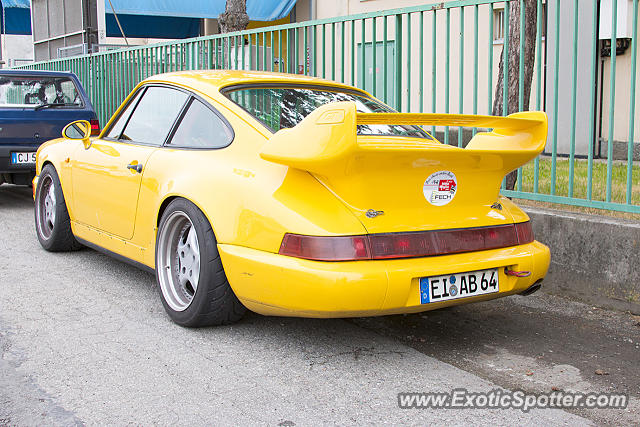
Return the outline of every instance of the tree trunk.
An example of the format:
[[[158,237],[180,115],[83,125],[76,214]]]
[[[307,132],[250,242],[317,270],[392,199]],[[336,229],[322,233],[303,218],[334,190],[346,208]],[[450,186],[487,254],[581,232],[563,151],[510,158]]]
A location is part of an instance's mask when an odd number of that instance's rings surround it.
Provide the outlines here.
[[[507,110],[506,115],[520,111],[519,104],[519,75],[520,49],[520,0],[510,0],[509,26],[508,79]],[[522,0],[525,9],[524,18],[525,28],[524,32],[523,91],[523,98],[522,111],[528,110],[533,76],[536,43],[537,21],[537,0]],[[504,93],[504,45],[500,58],[498,78],[493,107],[493,115],[503,115]],[[513,171],[506,176],[506,188],[512,190],[514,189],[518,171]]]
[[[218,17],[218,22],[221,33],[225,33],[245,30],[249,22],[249,17],[246,11],[246,0],[226,0],[226,5],[225,12]],[[232,42],[235,46],[237,42],[235,36],[232,40],[227,38],[223,39],[222,48],[222,52],[228,52],[229,46],[228,44]],[[226,54],[222,54],[223,62],[221,66],[228,69],[232,67],[231,60]]]
[[[224,33],[245,30],[249,22],[249,17],[246,11],[246,0],[226,0],[226,5],[225,12],[219,16],[218,20],[221,33]]]

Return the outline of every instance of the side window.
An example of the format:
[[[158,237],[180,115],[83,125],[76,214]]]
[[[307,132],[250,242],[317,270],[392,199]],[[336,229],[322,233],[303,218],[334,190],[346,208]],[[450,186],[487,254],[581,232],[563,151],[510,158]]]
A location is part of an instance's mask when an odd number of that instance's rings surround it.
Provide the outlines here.
[[[187,94],[181,91],[165,87],[150,86],[145,91],[132,114],[121,135],[120,139],[156,145],[163,145],[169,132],[188,97]]]
[[[82,104],[82,101],[78,91],[73,82],[69,80],[61,80],[60,83],[60,87],[61,95],[63,98],[65,103],[72,103],[80,105]]]
[[[82,100],[80,97],[74,82],[68,77],[47,77],[23,75],[21,76],[4,76],[0,77],[0,105],[6,104],[17,105],[35,105],[70,104],[82,105]],[[66,106],[73,107],[73,105],[64,105]]]
[[[113,124],[106,137],[116,139],[118,139],[134,108],[140,96],[144,91],[144,87],[138,91],[125,108],[116,120],[117,121]]]
[[[203,148],[220,148],[228,145],[232,142],[233,135],[231,130],[222,119],[209,108],[197,99],[193,99],[172,138],[170,142],[167,146],[172,147]]]

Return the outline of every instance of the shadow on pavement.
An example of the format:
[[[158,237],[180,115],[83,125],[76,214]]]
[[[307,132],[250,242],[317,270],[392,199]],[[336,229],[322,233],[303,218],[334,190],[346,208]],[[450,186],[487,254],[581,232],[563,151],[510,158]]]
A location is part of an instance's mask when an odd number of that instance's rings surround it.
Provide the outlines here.
[[[7,208],[33,208],[32,190],[31,187],[11,185],[7,184],[0,184],[0,208],[4,209]]]

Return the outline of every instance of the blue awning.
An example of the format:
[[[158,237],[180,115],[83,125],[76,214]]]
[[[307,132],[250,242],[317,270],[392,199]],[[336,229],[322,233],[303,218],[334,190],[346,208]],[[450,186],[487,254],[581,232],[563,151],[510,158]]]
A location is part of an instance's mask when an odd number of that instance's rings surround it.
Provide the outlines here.
[[[135,15],[192,18],[218,18],[225,10],[226,0],[192,0],[188,1],[180,0],[110,0],[118,17],[122,14]],[[247,0],[247,10],[250,20],[263,21],[271,21],[283,18],[288,15],[295,4],[297,0]],[[104,0],[106,13],[111,14],[112,10],[108,0]]]
[[[200,18],[216,18],[225,11],[226,0],[111,0],[117,14],[128,37],[173,38],[185,38],[198,36],[200,31]],[[2,11],[0,15],[0,28],[3,34],[31,35],[30,0],[0,0]],[[247,11],[251,20],[260,21],[272,21],[288,16],[297,0],[247,0]],[[108,36],[119,37],[121,34],[111,10],[108,0],[104,0],[105,4],[107,32]]]
[[[30,0],[0,0],[0,4],[2,8],[0,16],[0,27],[3,34],[26,35],[31,35]]]
[[[197,37],[200,33],[200,18],[194,18],[170,17],[120,14],[117,15],[126,37],[138,38],[182,39],[186,38]],[[123,37],[113,14],[106,14],[106,35],[110,37]]]
[[[200,32],[200,18],[218,18],[225,10],[226,0],[110,0],[127,37],[152,38],[174,38],[179,39],[199,36]],[[250,20],[261,21],[272,21],[288,16],[297,0],[247,0],[247,10]],[[108,37],[121,37],[121,33],[108,0],[104,0],[106,15],[106,32]]]

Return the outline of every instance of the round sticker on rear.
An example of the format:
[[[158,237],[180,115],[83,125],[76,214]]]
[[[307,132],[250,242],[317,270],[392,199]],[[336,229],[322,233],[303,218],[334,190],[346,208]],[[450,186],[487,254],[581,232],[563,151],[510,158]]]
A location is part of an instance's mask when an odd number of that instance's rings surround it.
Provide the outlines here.
[[[435,206],[442,206],[447,204],[453,200],[457,190],[457,179],[454,173],[450,171],[438,171],[429,176],[424,183],[423,192],[425,197],[428,202]]]

